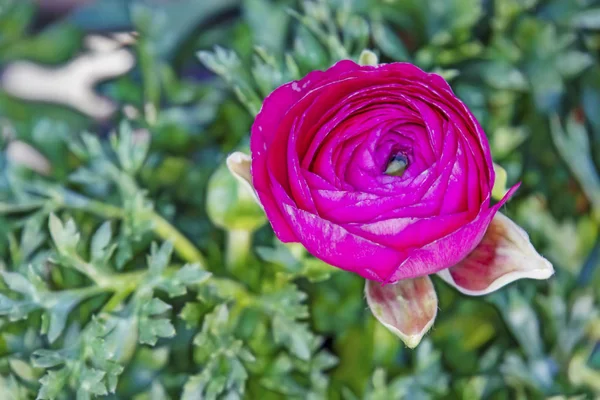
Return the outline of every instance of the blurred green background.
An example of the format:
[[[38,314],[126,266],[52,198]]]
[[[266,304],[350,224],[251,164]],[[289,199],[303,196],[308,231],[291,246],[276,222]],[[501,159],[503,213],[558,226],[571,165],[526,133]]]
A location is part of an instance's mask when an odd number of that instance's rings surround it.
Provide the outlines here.
[[[125,0],[51,1],[0,0],[0,399],[217,399],[526,399],[559,398],[588,399],[600,397],[600,272],[600,183],[598,164],[600,157],[600,1],[584,0],[163,0]],[[370,315],[363,297],[364,279],[332,268],[307,255],[302,247],[278,244],[262,214],[225,170],[224,159],[229,152],[247,148],[249,129],[264,97],[279,85],[345,58],[357,59],[363,49],[374,50],[382,62],[409,61],[426,70],[441,73],[479,119],[489,137],[494,160],[506,169],[510,185],[522,180],[522,186],[503,211],[528,231],[536,248],[555,265],[556,274],[550,281],[521,281],[483,298],[466,298],[434,277],[440,303],[437,323],[417,349],[409,350]]]

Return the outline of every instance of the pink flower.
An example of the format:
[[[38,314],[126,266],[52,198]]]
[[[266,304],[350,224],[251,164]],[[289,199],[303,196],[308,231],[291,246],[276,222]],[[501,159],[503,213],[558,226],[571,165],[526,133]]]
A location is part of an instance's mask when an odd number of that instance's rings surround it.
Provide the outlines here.
[[[494,172],[488,141],[479,123],[442,77],[427,73],[408,63],[382,64],[378,66],[361,66],[351,61],[342,61],[325,71],[314,71],[302,79],[281,86],[267,97],[252,127],[251,140],[251,182],[277,237],[284,242],[300,242],[316,257],[336,267],[356,273],[367,279],[367,299],[376,317],[413,347],[432,324],[437,308],[437,299],[428,275],[436,273],[466,294],[483,294],[521,277],[546,278],[552,274],[552,266],[531,247],[526,235],[512,221],[496,212],[519,186],[512,187],[498,203],[491,204]],[[232,158],[229,165],[241,165]]]

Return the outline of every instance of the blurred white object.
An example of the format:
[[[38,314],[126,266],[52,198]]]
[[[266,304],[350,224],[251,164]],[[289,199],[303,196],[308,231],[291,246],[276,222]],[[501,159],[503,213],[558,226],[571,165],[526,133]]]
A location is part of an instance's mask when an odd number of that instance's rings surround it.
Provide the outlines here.
[[[134,40],[132,36],[121,36],[115,38],[103,37],[92,35],[86,39],[86,45],[92,51],[84,53],[66,64],[58,67],[45,66],[25,61],[16,62],[7,66],[1,78],[0,85],[7,92],[13,96],[27,100],[40,101],[62,104],[73,108],[91,117],[98,119],[106,119],[118,108],[112,101],[95,93],[94,88],[99,82],[120,76],[129,71],[135,65],[135,59],[131,52],[121,47],[125,37],[130,41]]]
[[[108,52],[116,50],[123,46],[134,44],[136,40],[135,32],[118,32],[110,35],[110,37],[96,34],[92,34],[85,37],[84,42],[87,48],[96,52]]]
[[[5,151],[7,159],[13,164],[25,167],[44,175],[48,175],[51,171],[51,166],[48,160],[37,150],[28,144],[18,140],[13,140],[8,145]]]
[[[33,147],[25,142],[15,139],[16,133],[12,125],[6,120],[0,117],[0,135],[4,141],[8,143],[4,151],[6,157],[11,164],[18,165],[32,170],[44,175],[49,175],[52,169],[52,166],[46,157]]]

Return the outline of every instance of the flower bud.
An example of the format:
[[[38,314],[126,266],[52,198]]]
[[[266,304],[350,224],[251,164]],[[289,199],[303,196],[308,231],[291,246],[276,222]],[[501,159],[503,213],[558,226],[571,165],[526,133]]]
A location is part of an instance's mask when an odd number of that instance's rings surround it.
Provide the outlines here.
[[[262,209],[256,200],[256,196],[250,185],[244,178],[250,176],[249,170],[250,166],[249,157],[239,153],[234,153],[228,160],[215,171],[209,181],[207,191],[207,213],[212,222],[219,227],[229,230],[237,230],[254,231],[266,222],[266,218]]]

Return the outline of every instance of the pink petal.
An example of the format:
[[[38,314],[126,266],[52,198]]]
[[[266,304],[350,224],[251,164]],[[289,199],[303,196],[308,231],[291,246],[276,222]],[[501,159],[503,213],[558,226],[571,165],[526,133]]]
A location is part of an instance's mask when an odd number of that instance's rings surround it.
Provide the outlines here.
[[[479,245],[462,261],[456,265],[437,273],[440,277],[464,294],[475,296],[487,294],[496,290],[518,279],[527,278],[540,280],[549,278],[554,272],[552,264],[538,253],[529,240],[527,233],[506,216],[498,212],[494,217]]]
[[[381,283],[369,280],[366,281],[365,292],[369,308],[378,321],[396,335],[410,348],[416,347],[424,335],[432,326],[436,316],[438,303],[434,287],[429,276],[418,277],[418,278],[402,280],[395,283],[383,286]]]

